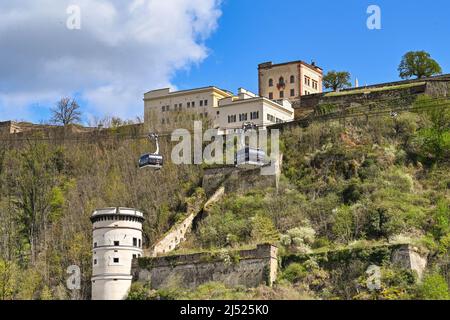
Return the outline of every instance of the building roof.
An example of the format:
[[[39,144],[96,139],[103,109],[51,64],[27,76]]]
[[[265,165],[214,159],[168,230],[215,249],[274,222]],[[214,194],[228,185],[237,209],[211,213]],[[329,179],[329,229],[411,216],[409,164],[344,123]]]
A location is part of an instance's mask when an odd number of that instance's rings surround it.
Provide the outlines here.
[[[265,97],[258,96],[256,97],[249,98],[243,99],[235,99],[224,105],[220,104],[221,99],[219,102],[219,109],[234,106],[238,104],[240,104],[258,101],[262,101],[267,103],[271,106],[280,110],[287,113],[292,113],[293,109],[291,110],[287,108],[283,105],[275,101],[269,99]]]
[[[269,62],[260,63],[258,66],[258,69],[267,69],[280,66],[292,64],[301,64],[311,69],[318,69],[322,72],[323,69],[313,63],[310,64],[305,62],[301,60],[294,60],[296,61],[282,62],[284,63],[273,64],[271,61]]]
[[[144,96],[148,94],[154,93],[158,91],[166,91],[166,94],[164,95],[152,97],[144,98],[144,100],[147,99],[155,99],[160,98],[167,95],[172,95],[170,96],[177,95],[181,95],[187,93],[192,93],[206,91],[210,90],[217,91],[218,91],[223,94],[229,96],[233,95],[233,93],[228,90],[222,89],[215,86],[205,86],[207,87],[202,87],[190,89],[181,90],[177,91],[170,91],[170,88],[163,88],[159,89],[151,90],[145,93]]]
[[[98,217],[103,216],[126,216],[135,217],[143,221],[144,217],[143,213],[137,210],[132,208],[116,207],[109,207],[111,208],[107,208],[99,209],[95,210],[91,217],[92,222],[96,221]]]

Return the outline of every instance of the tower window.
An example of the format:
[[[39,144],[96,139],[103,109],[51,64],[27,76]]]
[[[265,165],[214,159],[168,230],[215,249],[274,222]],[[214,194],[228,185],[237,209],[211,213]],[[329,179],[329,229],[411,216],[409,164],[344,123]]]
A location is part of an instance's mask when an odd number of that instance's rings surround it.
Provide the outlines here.
[[[200,106],[203,106],[203,100],[200,100]]]
[[[136,247],[137,245],[137,238],[133,238],[133,246]]]
[[[273,79],[269,79],[269,87],[273,87]]]
[[[138,240],[139,244],[139,247],[141,247],[142,243],[141,239]]]
[[[114,246],[119,246],[120,244],[120,242],[118,241],[114,241]]]
[[[97,265],[97,259],[94,259],[94,265]]]
[[[133,259],[136,258],[136,254],[134,254],[132,255]]]
[[[97,242],[94,243],[94,248],[98,247],[97,246]]]
[[[113,263],[119,263],[119,258],[113,258]]]

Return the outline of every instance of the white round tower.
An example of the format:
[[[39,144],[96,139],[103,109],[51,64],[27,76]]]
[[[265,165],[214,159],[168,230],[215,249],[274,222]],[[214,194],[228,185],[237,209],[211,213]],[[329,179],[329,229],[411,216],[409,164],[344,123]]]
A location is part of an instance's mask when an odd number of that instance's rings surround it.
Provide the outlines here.
[[[92,300],[122,300],[127,296],[132,280],[131,269],[132,259],[142,256],[142,224],[144,220],[143,213],[134,209],[126,208],[107,208],[97,210],[92,214],[91,219],[93,226],[93,254],[92,283]]]

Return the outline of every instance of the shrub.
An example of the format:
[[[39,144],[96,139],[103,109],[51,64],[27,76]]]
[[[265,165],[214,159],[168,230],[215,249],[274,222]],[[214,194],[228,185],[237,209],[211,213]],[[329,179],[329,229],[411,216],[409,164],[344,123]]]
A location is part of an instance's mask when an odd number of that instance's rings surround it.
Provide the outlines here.
[[[292,283],[293,283],[297,282],[301,280],[307,275],[307,271],[305,267],[298,263],[291,263],[284,271],[282,274],[282,278]]]
[[[423,282],[419,285],[418,290],[418,297],[422,299],[431,300],[449,300],[450,298],[448,285],[444,277],[439,274],[435,273],[436,274],[430,274],[424,277]]]

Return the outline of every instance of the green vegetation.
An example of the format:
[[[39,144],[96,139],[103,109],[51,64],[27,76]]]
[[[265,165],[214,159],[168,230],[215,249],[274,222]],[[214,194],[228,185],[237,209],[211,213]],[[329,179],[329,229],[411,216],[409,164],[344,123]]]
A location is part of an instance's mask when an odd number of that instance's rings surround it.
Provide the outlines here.
[[[405,54],[402,58],[401,62],[398,68],[399,74],[401,78],[406,79],[413,77],[421,78],[428,77],[442,73],[442,70],[440,66],[435,60],[431,58],[430,54],[424,51],[410,51]]]
[[[350,95],[363,94],[369,94],[377,92],[389,91],[406,89],[415,87],[420,86],[425,84],[425,82],[415,82],[413,83],[405,84],[388,86],[358,89],[350,90],[335,92],[329,92],[324,95],[325,97],[342,96]]]
[[[350,73],[348,72],[343,71],[339,72],[335,71],[329,71],[323,78],[323,83],[325,88],[330,89],[334,90],[332,91],[336,91],[339,89],[343,89],[351,86],[350,79]]]
[[[78,143],[72,140],[53,142],[35,140],[23,141],[0,141],[0,148],[0,240],[0,299],[66,299],[70,293],[66,291],[67,267],[78,264],[82,272],[82,290],[72,298],[88,299],[90,294],[92,226],[89,217],[96,208],[115,206],[137,207],[145,212],[144,243],[153,243],[163,235],[179,217],[178,212],[186,212],[186,199],[192,195],[200,184],[201,170],[194,166],[176,166],[169,163],[161,172],[139,170],[136,163],[139,156],[153,147],[144,140],[97,139],[94,135],[91,142],[85,141]],[[167,141],[162,140],[163,151],[170,151]]]
[[[134,284],[129,299],[278,299],[448,299],[450,236],[450,109],[448,100],[438,100],[423,96],[418,99],[411,108],[395,117],[387,115],[365,119],[358,118],[312,123],[309,127],[285,129],[280,137],[284,158],[279,188],[253,188],[245,192],[229,193],[205,212],[178,252],[204,251],[221,260],[236,264],[241,257],[232,253],[235,249],[268,242],[277,244],[282,262],[279,279],[273,288],[262,286],[256,289],[228,288],[222,284],[210,283],[191,290],[178,288],[175,281],[162,290],[152,291],[148,285]],[[71,298],[87,299],[90,295],[91,251],[91,225],[89,217],[98,207],[125,206],[142,209],[145,213],[144,236],[146,245],[152,244],[184,217],[190,204],[204,201],[204,192],[201,188],[202,168],[195,166],[175,166],[168,161],[161,172],[137,170],[136,159],[150,147],[146,141],[93,138],[77,143],[60,139],[56,142],[32,139],[26,141],[0,140],[0,285],[0,299],[67,299],[69,295],[65,288],[66,268],[74,263],[82,269],[82,290]],[[384,247],[386,243],[412,243],[429,251],[427,273],[421,284],[417,285],[414,273],[389,265],[390,252]],[[367,263],[377,263],[382,269],[382,289],[373,293],[364,286]],[[162,140],[162,150],[170,152],[169,142]]]
[[[244,193],[231,193],[214,205],[183,246],[184,250],[198,248],[205,250],[235,247],[266,241],[277,244],[283,261],[291,259],[291,263],[283,263],[278,287],[289,284],[319,298],[360,299],[414,299],[419,297],[414,275],[390,265],[390,253],[383,244],[412,243],[429,251],[429,268],[434,268],[448,283],[449,250],[450,162],[450,156],[446,138],[450,131],[450,103],[445,100],[437,100],[424,96],[417,99],[410,109],[394,117],[387,115],[367,119],[353,118],[312,124],[306,128],[294,128],[283,131],[282,143],[284,155],[283,172],[278,190],[254,188]],[[372,293],[356,284],[369,266],[369,262],[380,264],[385,282],[381,291]],[[310,253],[319,254],[317,264],[304,266]],[[297,260],[293,256],[305,257]]]
[[[449,289],[448,284],[444,277],[439,274],[430,274],[425,277],[423,281],[418,288],[418,297],[427,300],[450,300]]]

